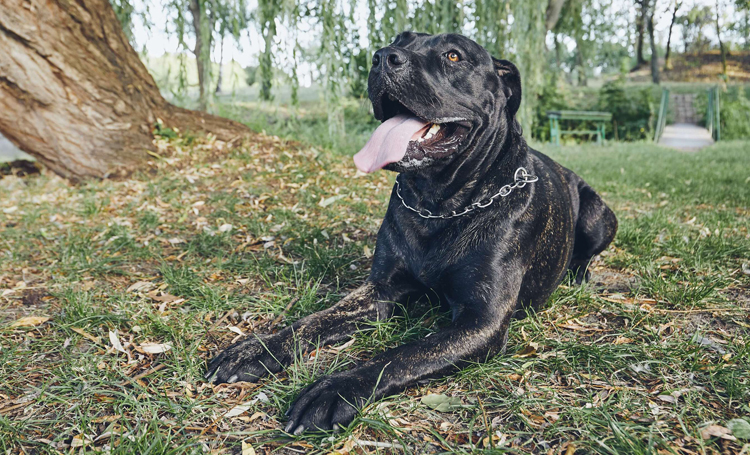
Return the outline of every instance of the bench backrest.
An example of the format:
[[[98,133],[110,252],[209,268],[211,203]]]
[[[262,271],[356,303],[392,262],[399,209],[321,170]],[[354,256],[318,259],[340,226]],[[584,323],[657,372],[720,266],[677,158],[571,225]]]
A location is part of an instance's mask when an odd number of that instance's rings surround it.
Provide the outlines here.
[[[604,121],[610,121],[612,117],[612,113],[599,111],[574,111],[562,110],[560,111],[548,111],[547,114],[549,118],[554,118],[562,120],[581,120]]]

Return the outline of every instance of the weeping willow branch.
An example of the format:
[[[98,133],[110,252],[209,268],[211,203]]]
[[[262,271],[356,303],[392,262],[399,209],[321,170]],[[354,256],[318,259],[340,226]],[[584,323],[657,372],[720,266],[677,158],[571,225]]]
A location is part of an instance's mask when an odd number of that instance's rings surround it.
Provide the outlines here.
[[[320,54],[322,61],[322,68],[324,92],[324,98],[328,119],[329,136],[335,141],[345,133],[344,126],[343,108],[341,100],[341,93],[345,75],[345,66],[341,56],[344,48],[344,40],[347,30],[342,7],[337,0],[318,0],[318,15],[322,28]]]

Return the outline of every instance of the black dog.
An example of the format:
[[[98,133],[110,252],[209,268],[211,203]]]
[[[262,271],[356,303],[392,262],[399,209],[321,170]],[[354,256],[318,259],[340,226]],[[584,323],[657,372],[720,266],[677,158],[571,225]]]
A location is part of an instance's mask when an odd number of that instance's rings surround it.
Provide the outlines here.
[[[618,229],[615,215],[580,177],[527,145],[515,116],[521,101],[520,73],[512,63],[492,58],[486,50],[468,38],[456,34],[434,35],[404,32],[391,45],[376,52],[369,78],[369,94],[376,118],[383,122],[354,161],[360,169],[369,172],[383,167],[399,173],[379,235],[368,282],[333,307],[304,318],[272,336],[244,340],[228,348],[209,363],[207,376],[218,382],[254,381],[293,362],[296,348],[304,350],[316,343],[330,344],[346,340],[363,322],[390,318],[396,305],[428,294],[451,306],[452,324],[430,337],[392,349],[353,369],[325,377],[303,390],[288,412],[286,431],[298,434],[307,429],[330,429],[349,424],[366,402],[396,393],[421,379],[442,377],[470,362],[481,362],[505,350],[511,317],[529,307],[539,308],[571,269],[578,284],[586,278],[588,261],[607,247]]]

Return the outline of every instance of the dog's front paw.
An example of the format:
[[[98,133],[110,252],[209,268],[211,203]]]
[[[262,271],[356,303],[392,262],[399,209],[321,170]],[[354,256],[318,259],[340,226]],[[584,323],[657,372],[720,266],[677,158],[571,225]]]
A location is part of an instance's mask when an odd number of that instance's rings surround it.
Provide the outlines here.
[[[290,363],[292,358],[291,345],[281,333],[263,338],[254,337],[238,342],[226,349],[209,362],[205,378],[214,383],[232,383],[240,381],[254,382],[271,373],[277,373]]]
[[[375,382],[360,375],[349,372],[323,378],[304,389],[287,412],[289,420],[285,428],[286,432],[298,435],[307,430],[334,430],[348,425],[356,417],[358,410],[365,405],[369,397],[373,395]]]

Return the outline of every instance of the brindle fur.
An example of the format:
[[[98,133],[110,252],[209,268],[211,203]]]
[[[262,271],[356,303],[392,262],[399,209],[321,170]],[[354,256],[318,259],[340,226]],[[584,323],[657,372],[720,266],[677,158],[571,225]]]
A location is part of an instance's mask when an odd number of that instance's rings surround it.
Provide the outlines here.
[[[385,167],[400,173],[402,195],[410,205],[443,214],[485,199],[513,180],[517,167],[523,167],[540,179],[497,200],[490,206],[453,219],[425,219],[404,208],[394,191],[378,235],[371,273],[366,283],[330,309],[305,317],[284,330],[262,338],[251,338],[234,344],[210,362],[207,375],[217,382],[254,381],[293,362],[297,349],[304,350],[317,343],[328,344],[346,340],[362,322],[389,318],[397,305],[427,294],[437,297],[452,309],[452,323],[429,337],[391,349],[350,370],[322,378],[303,390],[288,412],[286,430],[297,434],[309,429],[330,429],[350,423],[363,404],[399,392],[420,380],[445,376],[471,362],[481,362],[505,350],[510,319],[530,307],[539,309],[570,270],[579,284],[588,277],[586,268],[591,259],[605,249],[614,237],[618,225],[614,214],[580,177],[527,145],[515,117],[521,98],[520,76],[516,67],[507,61],[494,59],[476,43],[459,35],[429,35],[404,32],[389,46],[378,51],[379,63],[370,72],[369,91],[376,117],[384,121],[389,114],[383,97],[389,93],[413,113],[428,121],[460,117],[472,125],[462,149],[447,157],[427,157],[416,168],[414,159]],[[450,50],[459,50],[464,60],[452,66],[440,57]]]

